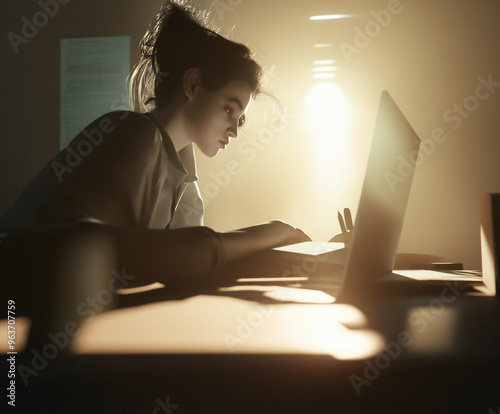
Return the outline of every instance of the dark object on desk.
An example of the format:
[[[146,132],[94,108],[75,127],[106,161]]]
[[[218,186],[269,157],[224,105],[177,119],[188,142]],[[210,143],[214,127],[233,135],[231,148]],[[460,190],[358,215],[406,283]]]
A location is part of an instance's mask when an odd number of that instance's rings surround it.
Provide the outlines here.
[[[481,244],[482,266],[484,282],[491,294],[496,295],[497,288],[499,280],[500,241],[500,194],[484,194],[480,200],[481,228]]]
[[[420,269],[429,270],[444,271],[459,270],[463,270],[463,265],[462,263],[450,262],[432,262],[434,263],[422,264],[414,264],[410,265],[411,269]]]

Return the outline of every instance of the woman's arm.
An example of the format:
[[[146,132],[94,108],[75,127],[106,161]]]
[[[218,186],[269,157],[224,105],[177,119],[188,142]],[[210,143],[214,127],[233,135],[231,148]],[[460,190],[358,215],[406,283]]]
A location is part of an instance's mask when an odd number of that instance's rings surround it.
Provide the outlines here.
[[[263,250],[279,246],[312,240],[302,231],[282,221],[276,220],[270,222],[226,233],[218,233],[224,252],[224,261],[226,262],[244,257]]]
[[[168,285],[173,282],[186,282],[206,279],[230,262],[272,247],[310,240],[302,231],[280,221],[274,221],[227,233],[217,233],[207,227],[193,227],[170,230],[115,226],[93,220],[81,220],[71,225],[67,239],[87,240],[90,248],[96,240],[106,240],[110,248],[114,252],[112,261],[115,269],[125,268],[128,274],[134,275],[129,287],[140,286],[156,282],[160,282]]]

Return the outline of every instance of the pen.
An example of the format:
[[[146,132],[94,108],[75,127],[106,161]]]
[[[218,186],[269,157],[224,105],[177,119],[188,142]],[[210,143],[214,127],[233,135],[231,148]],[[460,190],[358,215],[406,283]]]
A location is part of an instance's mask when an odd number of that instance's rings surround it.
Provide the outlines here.
[[[342,234],[347,232],[343,217],[342,216],[342,215],[339,210],[338,213],[338,218]]]
[[[344,211],[345,225],[347,229],[347,231],[351,231],[353,228],[354,227],[353,224],[352,216],[349,208],[345,208]]]

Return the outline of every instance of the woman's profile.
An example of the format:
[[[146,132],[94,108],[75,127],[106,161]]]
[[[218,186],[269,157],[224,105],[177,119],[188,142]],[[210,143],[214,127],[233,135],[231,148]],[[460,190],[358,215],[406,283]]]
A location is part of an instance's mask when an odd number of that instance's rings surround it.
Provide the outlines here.
[[[302,231],[280,221],[274,221],[231,232],[217,232],[203,225],[203,204],[197,185],[197,176],[193,146],[197,146],[206,157],[213,157],[237,137],[253,99],[260,94],[262,71],[247,47],[224,38],[208,27],[205,15],[179,2],[168,1],[158,13],[141,42],[141,58],[131,75],[130,84],[131,110],[110,112],[95,120],[76,136],[66,149],[57,154],[25,189],[13,205],[0,219],[0,232],[10,235],[0,244],[14,270],[17,261],[24,262],[26,252],[16,238],[34,234],[101,233],[113,241],[116,265],[135,275],[133,285],[145,285],[156,281],[168,284],[169,280],[208,278],[227,262],[264,249],[309,239]],[[83,145],[92,144],[91,150],[72,168],[67,167],[67,154]],[[20,283],[14,271],[9,276],[9,283]]]

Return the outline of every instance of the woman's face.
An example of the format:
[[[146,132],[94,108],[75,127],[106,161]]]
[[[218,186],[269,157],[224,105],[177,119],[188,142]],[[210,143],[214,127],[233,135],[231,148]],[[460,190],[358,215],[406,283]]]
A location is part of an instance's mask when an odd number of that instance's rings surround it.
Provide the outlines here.
[[[186,128],[191,139],[206,156],[214,157],[220,149],[224,149],[229,143],[231,138],[236,138],[238,134],[238,129],[245,121],[245,115],[251,101],[251,89],[246,81],[230,81],[227,85],[216,91],[209,91],[201,85],[197,85],[188,106]]]

